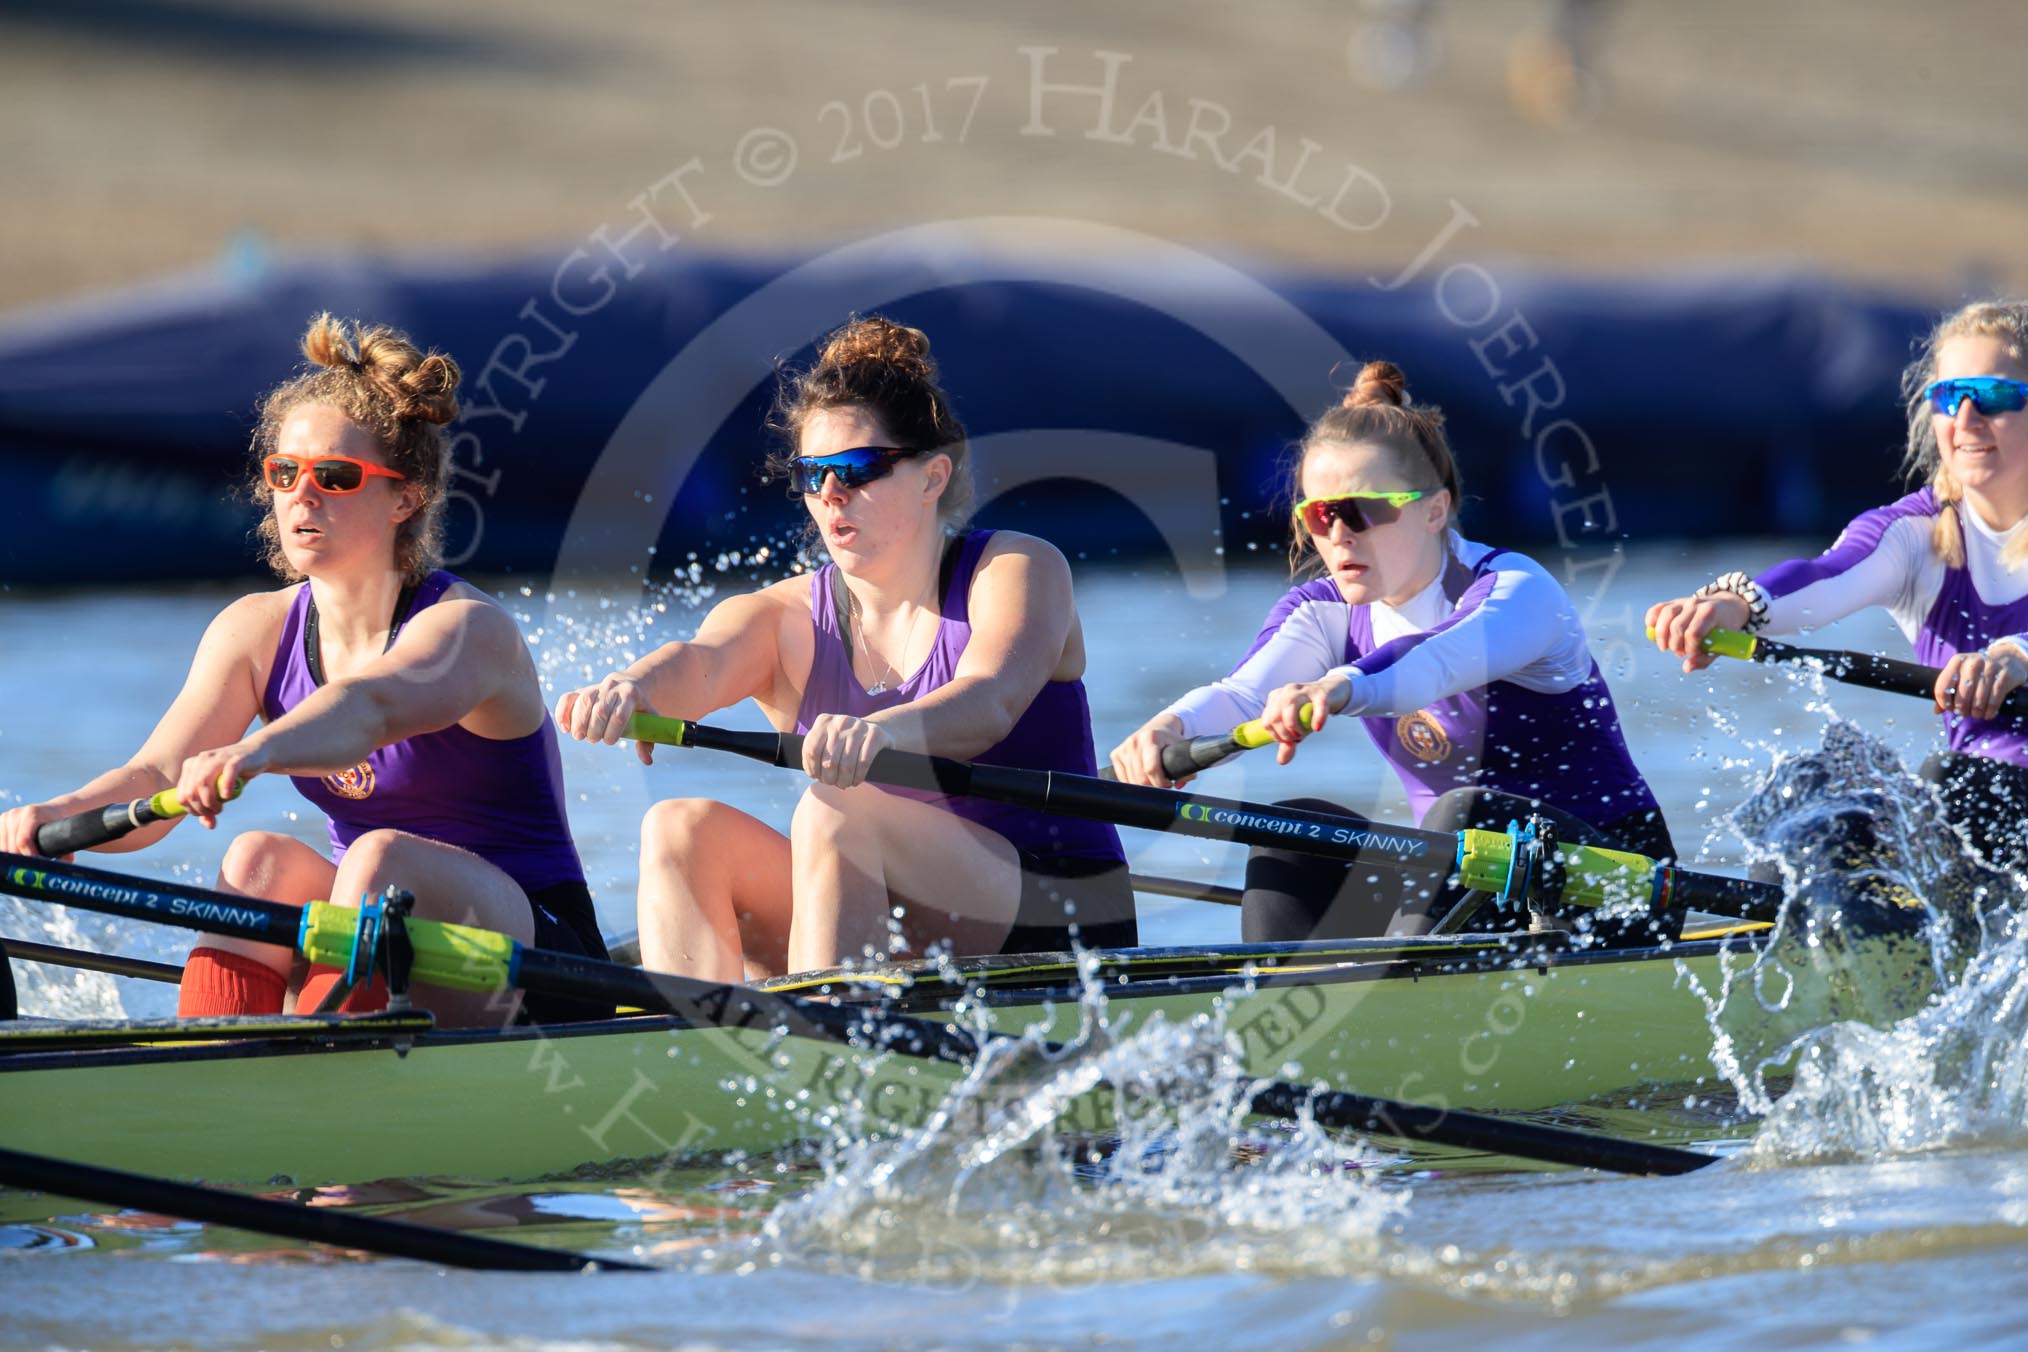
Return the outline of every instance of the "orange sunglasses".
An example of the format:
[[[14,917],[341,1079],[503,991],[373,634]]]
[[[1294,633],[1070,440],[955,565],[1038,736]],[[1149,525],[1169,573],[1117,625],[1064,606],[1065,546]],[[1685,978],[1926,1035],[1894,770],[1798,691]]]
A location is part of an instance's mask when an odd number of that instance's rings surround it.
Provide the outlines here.
[[[369,477],[379,477],[405,481],[406,476],[396,471],[351,457],[331,455],[317,457],[307,462],[312,480],[321,491],[333,494],[347,494],[359,491]],[[300,458],[283,454],[269,455],[263,462],[264,479],[268,486],[279,492],[288,493],[298,486],[306,462]]]

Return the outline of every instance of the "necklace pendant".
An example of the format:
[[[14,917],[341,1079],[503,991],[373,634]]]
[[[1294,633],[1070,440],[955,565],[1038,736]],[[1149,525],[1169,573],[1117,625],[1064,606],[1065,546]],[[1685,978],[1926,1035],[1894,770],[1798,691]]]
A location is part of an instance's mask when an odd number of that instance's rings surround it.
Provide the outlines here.
[[[876,681],[872,686],[867,687],[867,694],[876,696],[885,693],[887,689],[887,682],[884,679]]]

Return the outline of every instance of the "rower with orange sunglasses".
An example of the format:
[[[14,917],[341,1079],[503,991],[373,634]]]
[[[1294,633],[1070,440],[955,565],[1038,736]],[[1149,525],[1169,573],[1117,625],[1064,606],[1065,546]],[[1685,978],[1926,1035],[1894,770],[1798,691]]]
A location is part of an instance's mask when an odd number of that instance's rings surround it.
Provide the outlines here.
[[[192,816],[214,827],[226,786],[266,773],[285,773],[327,819],[329,854],[291,835],[258,831],[239,834],[224,853],[218,887],[296,906],[318,898],[352,906],[392,885],[415,894],[417,915],[499,930],[542,948],[606,955],[566,818],[557,739],[530,655],[512,618],[487,595],[438,567],[449,456],[443,426],[457,415],[458,366],[387,328],[350,326],[320,315],[302,340],[309,367],[264,398],[255,439],[266,561],[293,585],[242,597],[223,610],[200,642],[185,685],[134,758],[66,795],[0,815],[0,850],[32,855],[36,830],[47,821],[175,787]],[[385,1003],[379,984],[344,994],[332,969],[295,970],[288,948],[211,937],[193,951],[182,975],[181,1015],[255,1014],[315,1010],[329,1001],[355,1011]],[[446,1023],[501,1022],[516,1016],[515,1003],[419,985],[414,998]],[[611,1013],[609,1009],[530,997],[521,1011],[541,1022]],[[173,827],[171,820],[101,847],[118,852],[148,845]]]
[[[1400,779],[1420,824],[1430,830],[1493,829],[1538,817],[1561,841],[1616,846],[1663,858],[1675,852],[1655,797],[1631,758],[1609,693],[1568,595],[1547,571],[1526,556],[1465,540],[1454,528],[1460,481],[1438,409],[1407,402],[1403,374],[1388,362],[1365,365],[1348,394],[1309,429],[1291,466],[1292,569],[1321,571],[1280,598],[1244,659],[1227,677],[1185,694],[1113,750],[1113,770],[1124,781],[1163,786],[1162,747],[1260,718],[1276,738],[1279,764],[1338,713],[1355,714]],[[1432,927],[1500,928],[1527,918],[1498,912],[1448,884],[1446,861],[1424,875],[1390,875],[1282,849],[1254,849],[1248,861],[1242,930],[1248,942],[1427,932]],[[1598,923],[1595,939],[1644,943],[1681,920]],[[1296,805],[1354,815],[1339,803],[1297,798]]]

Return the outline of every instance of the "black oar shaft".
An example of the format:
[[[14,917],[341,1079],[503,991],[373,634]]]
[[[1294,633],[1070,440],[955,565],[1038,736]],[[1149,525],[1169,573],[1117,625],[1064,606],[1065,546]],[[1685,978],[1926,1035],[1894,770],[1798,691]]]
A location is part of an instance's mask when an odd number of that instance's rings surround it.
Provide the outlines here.
[[[1443,1108],[1381,1100],[1344,1092],[1304,1093],[1287,1084],[1275,1084],[1262,1091],[1254,1100],[1257,1111],[1265,1105],[1275,1116],[1294,1117],[1306,1110],[1320,1125],[1401,1139],[1431,1141],[1454,1147],[1566,1165],[1635,1174],[1671,1175],[1692,1172],[1718,1162],[1717,1156],[1509,1119],[1458,1113]]]
[[[1170,743],[1162,748],[1161,761],[1163,770],[1173,781],[1188,778],[1214,766],[1228,757],[1247,749],[1229,734],[1204,735],[1182,742]]]
[[[951,794],[970,794],[1062,814],[1140,828],[1254,845],[1286,847],[1350,862],[1450,872],[1456,858],[1456,836],[1411,828],[1371,826],[1346,817],[1291,808],[1263,806],[1180,791],[1119,784],[1087,776],[972,763],[889,750],[875,758],[867,779],[881,783]],[[780,768],[801,766],[802,738],[796,734],[732,731],[691,723],[685,725],[683,745],[740,754]]]
[[[1215,884],[1134,873],[1129,876],[1130,885],[1135,892],[1235,907],[1242,905],[1243,894],[1240,889]]]
[[[1458,860],[1455,834],[1368,823],[1341,815],[1235,801],[1187,792],[1122,784],[1080,775],[977,764],[888,750],[876,758],[867,777],[872,781],[951,794],[970,794],[1057,813],[1138,828],[1298,851],[1350,862],[1449,876]],[[1782,889],[1770,883],[1665,868],[1656,902],[1679,901],[1711,913],[1772,921],[1782,905]],[[802,738],[795,734],[732,731],[691,723],[684,725],[683,745],[734,753],[780,767],[801,766]]]
[[[0,1183],[105,1205],[132,1208],[255,1232],[474,1270],[536,1272],[575,1272],[587,1270],[651,1271],[642,1265],[561,1250],[553,1250],[320,1207],[303,1206],[0,1148]]]
[[[1812,662],[1822,664],[1826,675],[1845,684],[1932,699],[1942,669],[1883,656],[1849,651],[1808,649],[1757,637],[1753,651],[1753,660],[1773,664]],[[2001,713],[2015,717],[2028,717],[2028,686],[2011,692],[2001,704]]]
[[[0,951],[12,959],[107,973],[111,975],[143,979],[175,984],[180,982],[182,969],[175,965],[121,955],[97,953],[11,938],[0,939]]]
[[[294,948],[303,914],[300,908],[193,886],[157,884],[120,873],[0,852],[0,892],[145,921],[172,924],[198,931]]]
[[[117,804],[85,812],[44,824],[36,833],[35,844],[38,851],[46,856],[59,856],[90,848],[116,840],[143,826],[158,820],[145,798],[132,803]]]

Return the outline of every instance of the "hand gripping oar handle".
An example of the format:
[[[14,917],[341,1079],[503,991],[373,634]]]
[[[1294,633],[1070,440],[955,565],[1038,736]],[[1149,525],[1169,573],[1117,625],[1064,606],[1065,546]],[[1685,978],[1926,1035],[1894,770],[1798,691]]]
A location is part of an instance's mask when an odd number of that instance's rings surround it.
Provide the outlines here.
[[[130,802],[87,811],[44,824],[36,833],[35,844],[39,853],[53,857],[69,854],[117,840],[145,826],[185,815],[186,811],[175,789],[171,788]],[[236,784],[226,796],[230,799],[237,797],[244,784]]]
[[[1275,741],[1261,720],[1251,720],[1223,734],[1209,734],[1164,746],[1161,759],[1163,771],[1171,780],[1181,780],[1195,775],[1240,752],[1270,745]],[[1306,723],[1313,717],[1313,706],[1306,703],[1300,709],[1298,717]],[[1347,690],[1345,699],[1337,700],[1332,712],[1337,713],[1350,698]]]
[[[1376,823],[1335,814],[1216,798],[1188,792],[1123,784],[1071,773],[1002,767],[889,750],[875,757],[868,780],[955,795],[968,795],[1125,826],[1292,850],[1357,863],[1449,876],[1464,871],[1471,886],[1502,892],[1513,859],[1514,838],[1495,832],[1442,833]],[[1784,897],[1777,885],[1687,872],[1637,854],[1563,842],[1559,847],[1565,900],[1594,905],[1606,900],[1646,900],[1655,916],[1686,906],[1745,919],[1773,920]],[[795,734],[732,731],[655,715],[635,714],[625,734],[643,741],[729,752],[779,767],[801,767],[802,738]]]
[[[744,1029],[770,1036],[780,1032],[870,1052],[887,1052],[969,1067],[985,1041],[1005,1041],[1005,1033],[976,1037],[961,1028],[863,1005],[854,1006],[628,968],[578,955],[527,948],[508,936],[464,926],[411,919],[406,923],[416,954],[415,980],[470,990],[498,990],[516,986],[675,1014],[695,1026]],[[1254,1111],[1288,1119],[1308,1113],[1321,1124],[1500,1153],[1555,1164],[1653,1174],[1681,1174],[1718,1162],[1715,1156],[1473,1114],[1268,1081],[1257,1087]],[[359,912],[314,901],[298,917],[295,908],[198,888],[155,883],[101,870],[0,853],[0,892],[284,945],[292,921],[303,935],[295,949],[313,961],[344,966],[351,947],[341,937],[348,914],[356,933]],[[701,745],[719,738],[749,739],[759,734],[729,733],[685,724],[683,745]]]
[[[1706,636],[1703,649],[1716,655],[1769,664],[1819,664],[1826,676],[1846,684],[1932,700],[1941,669],[1913,662],[1858,652],[1803,648],[1736,631],[1719,629]],[[2001,715],[2028,719],[2028,685],[2011,692],[2001,703]]]

